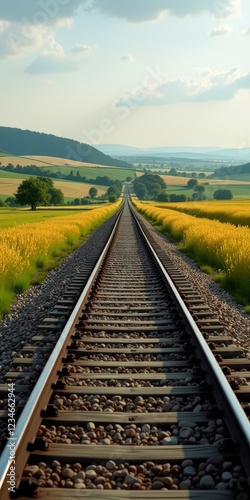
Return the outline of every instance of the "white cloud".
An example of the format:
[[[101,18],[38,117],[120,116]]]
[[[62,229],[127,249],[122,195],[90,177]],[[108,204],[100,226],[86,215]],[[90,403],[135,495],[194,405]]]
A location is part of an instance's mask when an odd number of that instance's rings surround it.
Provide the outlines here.
[[[78,43],[77,45],[76,43],[74,47],[72,47],[71,52],[74,54],[82,54],[89,53],[93,50],[93,46]]]
[[[6,30],[6,29],[9,25],[10,24],[6,21],[0,20],[0,33]]]
[[[24,56],[40,48],[44,45],[47,30],[41,26],[34,26],[31,33],[28,26],[18,24],[17,22],[1,22],[0,37],[0,59],[19,58]]]
[[[130,53],[126,53],[121,56],[121,60],[133,62],[131,61],[134,61],[134,56]]]
[[[217,36],[225,35],[230,33],[234,30],[233,29],[230,25],[226,24],[224,24],[219,26],[218,26],[212,29],[208,32],[208,35],[212,37]]]
[[[71,17],[66,17],[64,18],[60,18],[56,20],[55,21],[54,25],[59,28],[64,28],[62,27],[70,28],[72,27],[74,23],[74,19]]]
[[[57,42],[56,41],[53,33],[49,33],[47,37],[47,42],[46,46],[43,51],[43,55],[45,56],[49,55],[48,56],[52,55],[56,57],[65,57],[65,53],[63,47]]]
[[[77,44],[73,47],[69,53],[65,52],[63,47],[58,43],[56,41],[53,33],[50,33],[47,38],[47,43],[41,54],[26,68],[26,73],[33,74],[47,74],[75,71],[79,69],[80,65],[84,63],[84,59],[78,57],[82,56],[83,54],[91,52],[92,48],[91,46],[81,44]]]
[[[157,81],[150,83],[147,79],[147,84],[137,87],[133,89],[125,95],[117,102],[117,106],[127,106],[131,107],[157,105],[157,106],[181,102],[205,102],[215,100],[228,100],[232,99],[241,91],[250,90],[250,73],[246,74],[242,74],[237,68],[233,68],[228,71],[223,73],[215,72],[209,69],[198,70],[193,77],[185,77],[174,80],[168,80],[158,83]]]
[[[241,34],[244,35],[249,36],[250,34],[250,28],[248,28],[248,29],[242,32]]]
[[[212,1],[204,0],[136,0],[116,1],[118,0],[92,0],[92,4],[88,3],[88,11],[92,5],[92,8],[97,8],[104,13],[110,16],[123,18],[131,22],[139,22],[160,19],[165,15],[170,15],[182,17],[204,13],[207,13],[215,17],[224,18],[229,18],[239,16],[241,12],[242,0],[214,0]]]
[[[43,74],[62,73],[74,71],[78,69],[79,65],[75,60],[71,60],[68,56],[61,57],[51,54],[46,55],[41,55],[36,58],[34,62],[29,65],[24,72],[31,74]]]

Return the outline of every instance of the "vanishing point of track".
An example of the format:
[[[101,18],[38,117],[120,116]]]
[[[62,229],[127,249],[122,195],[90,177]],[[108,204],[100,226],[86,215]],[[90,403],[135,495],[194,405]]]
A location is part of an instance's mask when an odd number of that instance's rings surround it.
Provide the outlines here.
[[[22,360],[27,370],[31,370],[33,353],[44,352],[56,329],[59,338],[17,423],[15,446],[15,472],[16,492],[9,496],[8,463],[10,447],[4,447],[0,463],[0,498],[4,500],[15,497],[25,499],[34,496],[44,499],[102,498],[120,500],[124,498],[129,500],[158,498],[219,500],[228,499],[247,500],[249,496],[250,454],[249,402],[250,398],[250,362],[223,332],[223,327],[210,309],[148,234],[150,242],[145,240],[146,229],[140,217],[134,217],[132,208],[126,198],[121,213],[103,252],[85,285],[84,289],[64,327],[57,323],[62,309],[68,308],[67,299],[62,300],[41,328],[41,334],[34,337],[34,344],[24,346],[24,352],[31,355]],[[25,391],[25,385],[18,383],[23,375],[14,371],[7,374],[8,382],[14,381],[16,391]],[[8,387],[1,386],[2,393],[6,394]],[[3,411],[2,419],[9,416]]]

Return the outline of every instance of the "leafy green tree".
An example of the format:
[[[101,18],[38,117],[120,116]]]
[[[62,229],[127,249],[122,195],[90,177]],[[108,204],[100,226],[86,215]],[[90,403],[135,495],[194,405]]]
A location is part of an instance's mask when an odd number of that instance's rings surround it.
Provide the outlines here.
[[[198,181],[196,179],[192,178],[187,182],[187,188],[192,189],[196,186],[198,185]]]
[[[10,207],[16,207],[18,206],[17,201],[15,197],[8,197],[5,199],[5,203]]]
[[[140,177],[136,178],[133,182],[134,190],[139,199],[146,199],[146,197],[152,198],[156,198],[159,192],[164,190],[166,189],[166,185],[163,179],[158,175],[156,174],[146,173]]]
[[[54,183],[52,179],[48,177],[46,177],[38,176],[37,179],[42,182],[45,183],[45,184],[48,189],[53,187],[54,185]]]
[[[157,197],[160,192],[162,188],[161,189],[161,184],[156,182],[151,185],[151,196],[155,197],[153,198],[157,198]]]
[[[49,188],[48,192],[50,196],[50,204],[55,205],[53,206],[59,205],[63,205],[64,203],[64,196],[62,191],[53,187],[52,187],[50,188]]]
[[[178,173],[175,168],[172,167],[168,173],[168,175],[174,176],[178,176]]]
[[[231,190],[223,189],[217,189],[213,194],[213,198],[217,200],[231,200],[233,198],[233,194]]]
[[[113,184],[108,188],[107,193],[108,196],[112,194],[114,194],[118,199],[121,193],[121,191],[118,185],[114,184]]]
[[[16,200],[18,204],[23,206],[27,205],[31,205],[31,210],[36,210],[38,205],[46,205],[50,199],[50,196],[48,192],[48,183],[44,182],[45,178],[30,177],[29,179],[25,180],[19,185],[16,193],[15,194]]]
[[[143,199],[142,200],[147,198],[148,194],[147,188],[145,184],[141,182],[139,182],[136,187],[136,194],[139,199]]]
[[[93,199],[97,196],[97,192],[98,192],[96,188],[95,187],[91,187],[89,190],[89,195],[91,199]]]
[[[113,203],[117,201],[117,199],[116,195],[111,193],[112,194],[110,194],[108,199],[110,203]]]
[[[199,185],[199,184],[195,186],[194,191],[197,195],[197,200],[201,201],[206,199],[206,196],[204,195],[205,189],[203,185]]]

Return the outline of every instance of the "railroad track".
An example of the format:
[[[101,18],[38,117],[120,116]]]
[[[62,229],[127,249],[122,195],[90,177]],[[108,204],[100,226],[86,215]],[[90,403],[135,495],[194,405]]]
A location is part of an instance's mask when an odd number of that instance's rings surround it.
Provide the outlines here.
[[[250,362],[223,332],[223,326],[152,239],[147,244],[144,238],[145,227],[139,228],[126,199],[123,211],[100,259],[88,279],[84,290],[65,326],[55,320],[61,315],[60,303],[40,329],[41,333],[34,337],[34,344],[24,346],[23,372],[10,371],[6,376],[9,385],[1,386],[3,395],[15,382],[15,391],[22,394],[28,391],[23,373],[29,373],[34,356],[46,354],[55,334],[59,336],[58,341],[42,372],[18,421],[13,439],[11,434],[0,460],[0,499],[18,497],[24,500],[32,496],[54,500],[73,498],[141,499],[162,498],[219,500],[228,499],[247,500],[249,496],[250,454],[249,436]],[[16,452],[11,471],[7,466],[12,446]],[[1,417],[8,420],[8,412],[2,412]],[[15,475],[15,487],[10,481]]]

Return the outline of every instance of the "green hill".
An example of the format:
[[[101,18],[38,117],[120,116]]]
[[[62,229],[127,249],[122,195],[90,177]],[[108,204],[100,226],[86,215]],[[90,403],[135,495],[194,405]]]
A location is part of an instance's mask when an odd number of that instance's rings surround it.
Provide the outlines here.
[[[250,163],[247,163],[247,164],[231,166],[229,167],[223,166],[220,168],[215,170],[211,177],[212,178],[224,179],[231,180],[236,180],[249,181],[250,179]]]
[[[0,152],[8,151],[12,154],[26,156],[24,155],[50,156],[91,163],[96,164],[120,167],[125,168],[133,168],[132,165],[124,161],[112,158],[110,156],[106,155],[90,145],[66,138],[59,137],[49,134],[34,132],[27,130],[22,130],[17,128],[3,127],[0,127]]]

